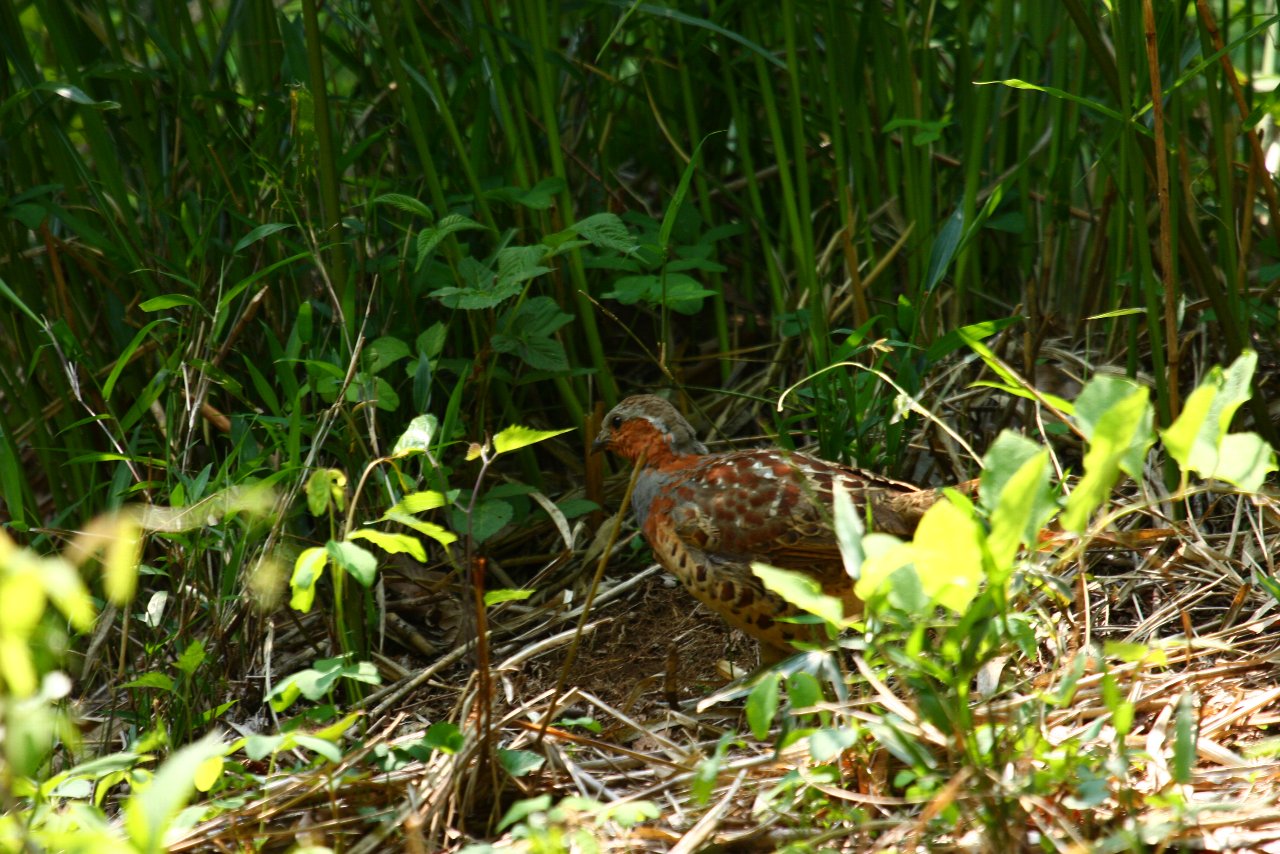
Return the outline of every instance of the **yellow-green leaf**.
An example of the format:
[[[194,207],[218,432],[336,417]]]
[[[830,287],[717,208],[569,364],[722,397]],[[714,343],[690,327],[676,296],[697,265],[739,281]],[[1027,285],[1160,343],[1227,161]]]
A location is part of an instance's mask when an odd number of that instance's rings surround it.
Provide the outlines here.
[[[296,560],[290,583],[293,592],[290,602],[291,607],[305,613],[309,612],[314,602],[317,583],[322,576],[328,561],[328,551],[321,547],[313,547],[303,551]]]
[[[963,613],[978,591],[979,584],[984,578],[982,555],[982,530],[972,513],[959,507],[950,500],[943,500],[931,507],[922,518],[913,542],[914,563],[924,594],[932,600],[957,613]]]
[[[354,531],[348,536],[348,540],[362,539],[371,542],[390,554],[407,553],[420,562],[425,562],[427,558],[425,549],[419,539],[405,534],[394,534],[366,528]]]
[[[122,514],[116,517],[115,529],[107,547],[104,564],[105,576],[105,588],[108,598],[116,604],[123,604],[132,599],[136,587],[137,569],[141,557],[142,533],[138,524],[126,515]]]
[[[567,428],[559,430],[541,431],[518,425],[513,425],[501,431],[494,437],[493,444],[495,452],[499,454],[519,449],[571,431],[575,428]]]
[[[760,578],[766,588],[776,593],[791,604],[821,618],[830,625],[840,626],[844,619],[843,604],[840,599],[823,593],[821,586],[810,576],[799,572],[774,567],[754,561],[751,565],[752,572]]]

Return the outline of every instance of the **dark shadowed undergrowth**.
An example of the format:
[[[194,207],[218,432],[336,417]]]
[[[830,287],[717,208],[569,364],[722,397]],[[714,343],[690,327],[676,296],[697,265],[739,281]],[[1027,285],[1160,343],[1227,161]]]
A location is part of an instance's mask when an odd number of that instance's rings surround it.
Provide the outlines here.
[[[542,851],[742,845],[800,850],[1123,850],[1168,844],[1247,848],[1274,838],[1276,685],[1273,458],[1280,203],[1273,176],[1277,17],[1266,3],[1030,2],[532,3],[0,1],[0,742],[0,848],[7,850],[263,849],[434,850],[493,843]],[[618,509],[628,477],[586,450],[601,411],[627,393],[669,393],[714,447],[774,441],[930,485],[982,476],[982,498],[949,500],[911,546],[848,534],[869,610],[853,627],[804,587],[777,581],[843,637],[843,653],[815,651],[749,686],[723,687],[755,652],[656,572]]]

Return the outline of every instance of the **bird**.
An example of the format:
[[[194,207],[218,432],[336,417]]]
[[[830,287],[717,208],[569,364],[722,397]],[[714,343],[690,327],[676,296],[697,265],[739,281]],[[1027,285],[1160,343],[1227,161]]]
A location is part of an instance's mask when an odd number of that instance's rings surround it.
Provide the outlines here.
[[[761,662],[769,665],[795,653],[794,641],[821,641],[821,626],[788,621],[805,613],[765,587],[751,569],[753,561],[800,572],[816,581],[824,592],[843,601],[846,617],[859,615],[862,603],[854,593],[855,580],[845,570],[833,525],[833,484],[842,483],[866,519],[868,506],[872,530],[910,538],[925,511],[941,497],[941,493],[805,454],[773,447],[710,453],[690,424],[671,403],[653,394],[627,396],[607,413],[591,446],[595,452],[607,450],[634,464],[642,461],[630,499],[639,530],[660,564],[679,579],[692,595],[733,626],[759,641]],[[973,492],[974,480],[960,486],[961,491]]]

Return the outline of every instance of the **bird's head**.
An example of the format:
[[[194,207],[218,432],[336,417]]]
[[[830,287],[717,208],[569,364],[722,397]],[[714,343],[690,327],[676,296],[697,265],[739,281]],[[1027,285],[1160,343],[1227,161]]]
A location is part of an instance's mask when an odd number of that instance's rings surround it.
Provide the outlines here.
[[[626,459],[634,461],[644,454],[649,463],[656,464],[668,458],[705,454],[708,450],[697,438],[691,425],[670,403],[654,395],[636,395],[624,399],[606,415],[592,446],[595,451],[608,449]]]

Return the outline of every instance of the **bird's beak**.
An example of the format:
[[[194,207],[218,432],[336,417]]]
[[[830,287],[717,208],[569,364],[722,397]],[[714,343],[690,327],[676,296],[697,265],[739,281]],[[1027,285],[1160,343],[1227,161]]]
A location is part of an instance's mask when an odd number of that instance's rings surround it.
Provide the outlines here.
[[[591,449],[593,453],[598,453],[608,448],[610,444],[611,438],[606,430],[602,430],[592,442]]]

